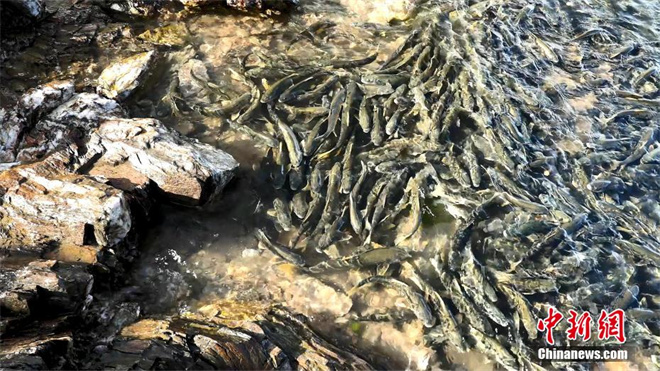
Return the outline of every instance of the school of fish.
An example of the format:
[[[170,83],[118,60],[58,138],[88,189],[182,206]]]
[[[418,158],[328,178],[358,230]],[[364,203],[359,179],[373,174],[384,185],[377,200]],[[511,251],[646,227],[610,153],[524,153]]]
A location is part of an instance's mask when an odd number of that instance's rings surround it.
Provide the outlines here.
[[[536,325],[551,305],[563,313],[589,311],[595,318],[601,310],[623,309],[627,314],[626,331],[629,346],[638,346],[644,358],[656,354],[660,343],[660,37],[660,6],[630,0],[619,4],[593,0],[563,1],[475,1],[447,12],[442,6],[428,6],[405,23],[408,31],[391,54],[382,57],[377,51],[360,57],[299,65],[265,61],[255,66],[249,62],[256,56],[247,53],[235,74],[251,91],[203,110],[203,114],[225,118],[230,130],[238,130],[270,149],[262,164],[274,191],[270,226],[254,232],[261,246],[311,276],[355,269],[373,273],[350,291],[353,296],[376,285],[392,288],[408,302],[407,313],[352,319],[362,321],[420,321],[426,329],[424,342],[441,352],[480,351],[504,370],[581,369],[588,365],[533,360],[532,349],[545,343]],[[422,238],[431,210],[443,210],[455,220],[456,228],[446,247],[428,243],[423,260],[413,241]],[[322,21],[307,29],[306,38],[333,26]],[[554,331],[558,345],[567,345],[565,323]],[[588,345],[607,345],[595,338]],[[293,237],[280,244],[283,233]]]

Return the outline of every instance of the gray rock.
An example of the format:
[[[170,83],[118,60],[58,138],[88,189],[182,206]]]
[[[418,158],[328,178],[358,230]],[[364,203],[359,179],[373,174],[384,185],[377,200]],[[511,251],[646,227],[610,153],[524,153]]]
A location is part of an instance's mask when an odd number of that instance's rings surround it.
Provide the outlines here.
[[[24,117],[31,117],[37,119],[43,115],[51,111],[72,97],[74,93],[74,81],[66,80],[64,81],[54,81],[40,86],[30,90],[20,98],[18,106],[21,112]]]
[[[137,172],[155,183],[172,201],[196,205],[202,204],[215,197],[232,178],[238,165],[232,156],[220,150],[192,139],[185,138],[176,132],[167,128],[156,119],[112,119],[104,121],[90,137],[87,147],[87,157],[100,157],[95,166],[107,167],[109,165],[117,166],[126,162]]]
[[[72,97],[74,90],[74,86],[72,81],[55,81],[30,90],[22,96],[17,104],[9,110],[0,110],[0,163],[12,162],[15,161],[20,138],[30,129],[32,124],[61,104]]]
[[[76,155],[76,150],[69,148],[53,154],[42,161],[26,165],[17,166],[0,173],[0,202],[3,206],[0,210],[0,247],[15,249],[38,249],[47,244],[62,244],[111,246],[123,240],[131,228],[131,214],[123,192],[88,177],[70,173],[73,160]]]
[[[41,19],[45,14],[45,6],[42,0],[4,0],[5,4],[2,5],[9,5],[18,11],[24,16],[36,20]]]
[[[121,101],[127,98],[142,83],[155,59],[156,55],[155,51],[149,51],[126,58],[112,64],[102,71],[98,81],[97,92],[109,98]]]
[[[24,265],[19,261],[15,263],[9,262],[4,262],[3,267],[0,271],[0,306],[3,311],[4,317],[25,317],[29,315],[38,317],[44,315],[53,316],[74,311],[80,307],[92,289],[93,281],[93,276],[86,271],[83,265],[67,264],[60,264],[53,260],[36,260]],[[44,311],[48,307],[48,314]]]
[[[35,125],[31,130],[27,131],[19,148],[16,160],[24,162],[36,161],[61,146],[83,139],[92,130],[98,126],[100,120],[109,117],[123,116],[124,112],[117,102],[92,93],[79,93],[53,110]]]

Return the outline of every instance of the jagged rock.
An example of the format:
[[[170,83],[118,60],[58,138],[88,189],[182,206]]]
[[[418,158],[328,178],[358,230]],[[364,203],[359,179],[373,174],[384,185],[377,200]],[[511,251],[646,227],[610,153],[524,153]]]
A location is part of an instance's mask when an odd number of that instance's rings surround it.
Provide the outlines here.
[[[62,327],[64,320],[46,322],[42,321],[30,323],[31,330],[21,332],[12,337],[3,337],[0,341],[0,369],[7,370],[33,370],[62,369],[66,363],[73,341],[73,337],[70,331],[64,330]]]
[[[187,204],[202,204],[216,196],[232,178],[238,164],[229,154],[192,139],[185,138],[176,132],[167,128],[156,119],[113,119],[104,121],[90,137],[87,147],[87,157],[100,157],[90,172],[101,166],[109,167],[129,163],[133,170],[155,183],[171,200]]]
[[[98,82],[97,92],[111,99],[124,100],[137,88],[147,75],[150,68],[156,57],[155,51],[149,51],[126,58],[112,64],[103,71],[100,76]]]
[[[349,351],[336,347],[319,336],[306,324],[288,311],[256,303],[241,303],[239,314],[229,308],[222,308],[204,315],[189,312],[180,317],[170,318],[145,318],[124,328],[119,335],[99,358],[91,361],[85,367],[96,369],[119,365],[126,369],[138,367],[144,369],[292,369],[296,368],[320,370],[342,369],[351,370],[368,370],[372,368],[368,363]]]
[[[53,81],[35,88],[31,89],[20,98],[18,105],[24,117],[30,117],[33,119],[37,119],[43,115],[51,111],[72,97],[74,93],[74,85],[73,81],[68,80],[64,81]]]
[[[9,6],[14,9],[14,11],[25,17],[29,18],[33,20],[38,20],[42,18],[45,14],[45,6],[42,0],[4,0],[2,6],[5,7]]]
[[[106,0],[102,5],[107,8],[115,12],[116,12],[131,16],[148,17],[155,15],[159,8],[167,1],[161,0]]]
[[[62,263],[52,260],[35,260],[26,265],[19,259],[17,262],[5,261],[0,272],[0,312],[4,318],[33,316],[40,317],[51,317],[74,312],[81,307],[91,290],[93,283],[93,276],[87,272],[84,265]]]
[[[217,4],[245,11],[252,10],[265,10],[269,9],[280,10],[286,10],[299,4],[299,0],[178,0],[187,7],[190,8],[213,5]]]
[[[123,110],[116,101],[91,93],[81,93],[74,96],[53,110],[41,120],[30,130],[26,133],[20,145],[16,160],[25,162],[38,160],[58,147],[69,143],[82,141],[90,131],[98,126],[100,120],[109,117],[120,117],[124,115]]]
[[[26,131],[30,129],[37,120],[72,97],[74,92],[74,86],[72,81],[54,81],[30,90],[22,96],[17,104],[10,111],[0,110],[0,162],[11,162],[15,161],[19,140]]]
[[[110,246],[119,242],[126,236],[131,228],[131,215],[123,192],[85,176],[69,173],[75,154],[71,148],[57,152],[40,162],[14,167],[0,174],[0,246],[10,248],[22,247],[29,248],[38,248],[47,244],[70,243],[77,245],[87,245]]]

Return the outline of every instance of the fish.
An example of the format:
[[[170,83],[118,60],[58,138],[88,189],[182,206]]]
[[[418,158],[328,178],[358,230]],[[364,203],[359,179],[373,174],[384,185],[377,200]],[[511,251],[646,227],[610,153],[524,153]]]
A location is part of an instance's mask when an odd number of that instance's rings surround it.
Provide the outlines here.
[[[280,227],[285,231],[290,231],[293,227],[290,212],[291,214],[290,206],[287,201],[281,198],[277,198],[273,200],[273,205],[275,210],[277,221]]]
[[[308,182],[310,191],[313,196],[318,195],[323,195],[322,190],[324,185],[325,179],[321,166],[318,163],[313,169],[311,173]]]
[[[459,352],[465,352],[467,347],[453,315],[438,292],[420,275],[411,263],[404,261],[402,265],[406,272],[411,282],[424,294],[425,298],[432,304],[440,324],[433,327],[427,333],[425,337],[430,340],[432,345],[447,341]]]
[[[471,180],[470,176],[461,166],[456,158],[452,154],[449,150],[443,159],[443,161],[448,167],[452,175],[453,179],[457,181],[460,185],[466,188],[471,188]]]
[[[375,183],[370,190],[367,196],[365,208],[361,213],[364,220],[368,220],[371,216],[374,209],[380,193],[389,181],[389,177],[385,176],[378,178]]]
[[[294,214],[300,219],[304,218],[309,208],[305,193],[301,192],[297,192],[293,197],[291,203]]]
[[[342,86],[335,94],[331,102],[328,117],[328,124],[326,132],[321,136],[324,138],[328,137],[330,134],[334,133],[336,126],[340,116],[341,108],[343,104],[346,97],[346,90]]]
[[[378,56],[378,52],[375,52],[370,54],[365,57],[353,60],[336,60],[338,61],[333,60],[322,64],[322,66],[330,66],[334,68],[343,68],[345,69],[358,67],[362,66],[367,65],[375,61]]]
[[[391,84],[383,84],[385,85],[377,84],[369,84],[359,83],[358,85],[363,93],[364,97],[369,98],[391,94],[395,91]]]
[[[363,96],[359,108],[359,125],[364,133],[369,133],[371,129],[371,120],[369,114],[369,99],[365,96]]]
[[[374,104],[373,111],[373,119],[371,131],[370,130],[371,136],[371,141],[375,146],[379,146],[383,144],[384,140],[384,129],[382,123],[382,111],[380,106]]]
[[[655,137],[658,136],[654,127],[647,127],[643,132],[633,152],[627,157],[624,160],[615,162],[614,167],[619,170],[621,170],[630,164],[641,159],[648,152],[647,149],[655,140]]]
[[[532,274],[526,271],[524,275],[516,275],[509,273],[501,272],[494,269],[488,269],[488,271],[497,283],[498,285],[503,284],[507,284],[512,286],[523,294],[528,295],[539,293],[546,293],[557,292],[558,289],[555,280],[549,277],[544,276],[540,274]]]
[[[278,117],[276,113],[270,113],[276,120],[277,126],[287,148],[290,161],[292,167],[297,168],[302,164],[303,160],[303,153],[299,141],[291,127],[286,124]]]
[[[402,99],[405,98],[405,95],[408,89],[407,85],[403,84],[396,88],[396,90],[387,98],[383,104],[383,110],[384,114],[389,116],[394,109],[394,105],[400,105]]]
[[[385,74],[395,73],[399,72],[401,68],[417,58],[422,51],[425,46],[421,43],[416,45],[405,53],[393,64],[388,68],[382,69],[377,72]]]
[[[467,323],[483,332],[492,333],[492,328],[488,322],[476,308],[475,304],[472,302],[463,290],[457,279],[451,276],[446,270],[442,268],[437,259],[430,259],[431,265],[435,270],[439,277],[442,284],[448,292],[451,300],[461,314],[466,319],[463,322]]]
[[[520,369],[515,358],[507,349],[491,336],[489,336],[471,325],[467,325],[468,333],[475,342],[475,349],[496,361],[500,365],[509,371],[516,371]]]
[[[308,268],[311,273],[320,273],[330,271],[337,271],[373,267],[382,264],[388,264],[397,263],[409,258],[410,254],[404,250],[390,247],[377,247],[336,259],[332,259],[324,261]]]
[[[497,286],[498,291],[502,292],[506,299],[510,307],[516,311],[527,333],[529,339],[533,340],[537,338],[538,333],[536,325],[537,325],[537,320],[530,308],[529,303],[525,297],[517,291],[507,285],[502,284]]]
[[[296,100],[300,95],[304,93],[306,89],[313,85],[317,78],[324,75],[326,71],[315,71],[311,76],[307,77],[296,83],[292,85],[282,92],[282,93],[278,98],[279,103],[287,103]]]
[[[410,216],[411,224],[409,229],[401,233],[395,240],[394,244],[396,247],[416,233],[422,223],[421,191],[418,177],[413,177],[408,180],[406,188],[406,192],[411,209]]]
[[[460,280],[464,286],[468,286],[473,290],[477,292],[482,292],[493,303],[497,302],[498,298],[495,290],[487,280],[483,272],[483,268],[472,252],[472,249],[468,243],[463,250],[463,261],[460,269],[462,273],[460,276]]]
[[[643,164],[660,164],[660,146],[659,144],[656,148],[646,153],[640,158],[640,162]]]
[[[401,181],[405,179],[407,172],[408,171],[404,170],[390,178],[386,185],[383,188],[378,196],[378,199],[374,207],[374,210],[370,221],[366,224],[366,228],[369,232],[365,240],[365,243],[371,243],[373,232],[382,220],[383,214],[385,210],[389,196],[395,189]]]
[[[282,78],[274,83],[269,87],[261,98],[261,103],[272,105],[278,100],[282,93],[283,93],[297,82],[305,79],[317,73],[318,73],[318,69],[308,69],[296,72]]]
[[[358,199],[360,190],[365,180],[368,173],[368,169],[366,165],[362,162],[362,168],[359,176],[356,182],[353,186],[349,195],[349,208],[350,222],[353,230],[357,235],[361,235],[364,226],[363,221],[363,216],[358,208]]]
[[[637,87],[638,87],[644,83],[649,77],[658,72],[659,69],[655,66],[654,66],[644,71],[632,81],[632,86]]]
[[[348,85],[346,91],[346,96],[342,108],[342,117],[339,137],[334,147],[318,157],[325,158],[341,148],[346,142],[352,131],[353,126],[351,124],[352,106],[355,94],[356,94],[357,86],[355,82],[351,81]]]
[[[320,145],[324,138],[319,134],[323,126],[327,122],[327,118],[324,118],[317,121],[317,122],[309,132],[304,140],[302,144],[302,149],[304,156],[309,157],[313,156]]]
[[[408,82],[410,78],[410,75],[406,73],[388,74],[373,74],[363,74],[360,79],[363,84],[376,85],[385,86],[389,85],[393,88],[396,88]]]
[[[352,187],[352,180],[353,150],[355,139],[354,135],[349,141],[346,147],[342,162],[342,178],[340,188],[340,192],[343,194],[350,194]]]
[[[289,170],[289,158],[283,142],[280,142],[279,145],[277,155],[275,158],[276,170],[271,174],[274,188],[279,189],[283,188],[286,181],[286,176]]]
[[[653,117],[655,114],[651,111],[644,109],[626,109],[615,112],[611,117],[601,120],[600,120],[605,127],[611,124],[621,118],[629,116],[640,118],[646,118]]]
[[[468,170],[469,177],[473,187],[478,188],[481,183],[481,172],[477,157],[473,151],[472,146],[472,142],[470,141],[467,146],[463,148],[463,152],[460,158],[464,165]]]
[[[401,116],[404,111],[402,108],[398,108],[392,115],[388,120],[385,126],[385,131],[386,135],[390,136],[394,133],[397,128],[398,127]]]
[[[345,216],[348,208],[349,207],[345,206],[339,214],[340,216],[336,218],[329,224],[325,225],[323,234],[319,239],[315,249],[319,253],[323,253],[324,250],[336,242],[340,240],[341,235],[341,229],[345,221]]]
[[[340,184],[341,182],[341,162],[336,162],[333,166],[330,172],[329,177],[328,185],[326,195],[326,202],[324,208],[323,207],[322,221],[328,223],[334,214],[338,198]]]
[[[251,91],[250,90],[251,99],[250,103],[247,109],[241,114],[233,121],[237,125],[242,125],[254,116],[257,112],[260,106],[261,92],[257,85],[246,78],[245,81],[249,83]]]
[[[240,125],[233,122],[229,120],[230,128],[233,130],[238,131],[244,134],[268,147],[274,148],[278,148],[280,145],[280,141],[270,135],[264,133],[260,131],[255,130],[247,125]]]
[[[216,116],[222,116],[230,114],[238,110],[248,104],[252,99],[252,93],[247,92],[233,99],[229,100],[222,101],[218,104],[210,107],[206,107],[202,108],[202,112],[207,115]]]
[[[407,49],[412,44],[413,40],[417,37],[420,32],[420,29],[414,29],[403,41],[382,63],[377,70],[381,71],[387,67]]]
[[[287,103],[292,104],[299,104],[314,101],[321,97],[329,90],[335,86],[340,80],[339,76],[334,74],[329,76],[326,80],[317,86],[313,89],[299,94],[293,97],[291,97]]]
[[[422,295],[417,292],[405,283],[394,278],[383,276],[371,276],[358,283],[354,289],[360,288],[368,284],[377,283],[386,286],[394,288],[397,292],[408,300],[411,309],[426,328],[430,328],[433,327],[436,321],[428,304],[425,300]]]
[[[268,249],[276,255],[286,261],[295,265],[299,267],[305,267],[305,261],[303,257],[291,251],[287,248],[271,241],[262,229],[256,229],[254,234],[258,241],[264,245]]]

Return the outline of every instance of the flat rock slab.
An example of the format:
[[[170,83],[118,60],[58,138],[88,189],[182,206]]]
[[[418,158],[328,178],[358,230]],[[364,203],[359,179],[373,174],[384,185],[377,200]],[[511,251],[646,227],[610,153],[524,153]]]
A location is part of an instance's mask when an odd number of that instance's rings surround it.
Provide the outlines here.
[[[74,155],[73,150],[63,150],[52,155],[40,162],[15,167],[0,173],[0,247],[13,248],[39,248],[44,245],[68,243],[79,245],[111,246],[123,240],[131,228],[131,214],[123,192],[89,177],[70,173],[71,159]]]
[[[182,136],[178,133],[167,128],[155,119],[111,119],[103,122],[91,136],[87,144],[88,157],[101,156],[90,171],[95,174],[104,175],[104,171],[98,171],[99,167],[106,167],[111,182],[117,182],[116,176],[108,165],[118,166],[128,162],[134,171],[142,175],[156,184],[170,200],[189,205],[200,205],[216,196],[232,178],[239,165],[232,156],[211,146]]]

